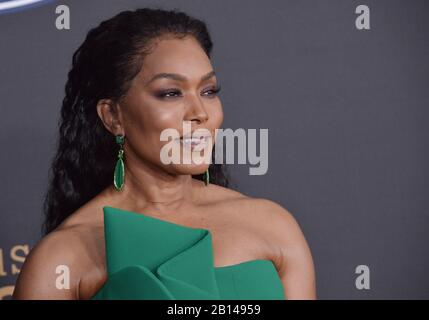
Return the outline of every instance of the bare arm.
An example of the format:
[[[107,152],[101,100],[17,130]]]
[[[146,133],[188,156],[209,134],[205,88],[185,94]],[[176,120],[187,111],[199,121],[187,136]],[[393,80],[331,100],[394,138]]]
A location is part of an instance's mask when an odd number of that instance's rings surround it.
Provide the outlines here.
[[[278,271],[283,285],[286,299],[297,300],[316,300],[316,285],[314,265],[310,249],[299,225],[291,213],[277,203],[269,200],[265,200],[265,208],[267,215],[267,223],[264,223],[266,229],[265,232],[270,235],[272,242],[277,248],[277,254],[276,258]]]
[[[44,237],[31,251],[24,263],[17,280],[13,295],[13,299],[19,299],[30,300],[35,299],[40,300],[75,299],[79,299],[79,281],[78,258],[74,252],[76,252],[75,241],[73,234],[68,231],[55,231]]]

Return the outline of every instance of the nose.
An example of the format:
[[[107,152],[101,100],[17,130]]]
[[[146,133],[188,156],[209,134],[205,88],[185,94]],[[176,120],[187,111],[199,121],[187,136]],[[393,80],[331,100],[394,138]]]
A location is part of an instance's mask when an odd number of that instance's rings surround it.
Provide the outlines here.
[[[199,123],[203,123],[207,121],[209,117],[202,102],[199,98],[195,97],[196,98],[192,98],[192,99],[189,103],[188,114],[187,112],[186,120],[191,121],[195,121]]]

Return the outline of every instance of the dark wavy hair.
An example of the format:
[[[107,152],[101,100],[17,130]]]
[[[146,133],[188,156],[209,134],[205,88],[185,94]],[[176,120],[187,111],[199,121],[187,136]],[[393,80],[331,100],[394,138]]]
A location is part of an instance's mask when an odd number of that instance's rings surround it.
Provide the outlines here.
[[[110,99],[114,102],[119,101],[126,93],[129,88],[130,82],[140,71],[144,57],[149,53],[152,41],[164,36],[173,36],[179,38],[192,35],[199,43],[209,58],[212,48],[212,42],[205,23],[176,9],[166,10],[159,8],[143,8],[133,11],[124,11],[105,21],[89,31],[84,41],[73,55],[72,64],[65,87],[65,96],[62,102],[59,124],[59,135],[56,152],[49,171],[49,183],[43,206],[45,219],[41,232],[47,234],[53,230],[72,213],[107,187],[113,183],[113,173],[118,150],[114,137],[103,125],[96,111],[96,104],[101,99]],[[213,151],[212,162],[209,167],[210,183],[228,187],[229,181],[225,166],[214,162],[215,156]],[[203,181],[203,174],[192,176]]]

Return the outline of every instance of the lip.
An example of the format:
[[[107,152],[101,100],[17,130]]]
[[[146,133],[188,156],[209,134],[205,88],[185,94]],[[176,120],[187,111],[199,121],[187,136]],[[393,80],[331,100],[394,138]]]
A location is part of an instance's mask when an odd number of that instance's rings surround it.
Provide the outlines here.
[[[210,134],[197,134],[194,136],[195,131],[188,134],[184,135],[176,139],[177,140],[187,139],[191,138],[195,138],[206,139],[213,136]]]
[[[177,139],[175,140],[180,143],[184,148],[188,148],[192,150],[193,151],[201,151],[205,149],[208,144],[209,137],[212,137],[208,135],[204,135],[200,137],[194,137],[194,141],[191,142],[187,141],[183,141],[192,138],[187,138],[190,136],[188,135],[185,136]]]

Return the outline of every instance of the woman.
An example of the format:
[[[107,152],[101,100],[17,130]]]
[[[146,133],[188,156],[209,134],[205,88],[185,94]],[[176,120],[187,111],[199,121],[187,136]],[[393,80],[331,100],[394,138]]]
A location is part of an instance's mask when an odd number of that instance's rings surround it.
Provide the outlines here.
[[[84,42],[74,54],[61,113],[60,136],[58,150],[52,166],[52,178],[45,202],[45,235],[27,257],[17,281],[14,293],[14,299],[113,299],[118,298],[167,299],[244,298],[267,299],[316,299],[314,268],[310,250],[297,222],[289,212],[278,204],[266,199],[252,198],[227,188],[228,181],[220,164],[165,164],[160,158],[161,149],[169,142],[160,140],[161,131],[170,128],[176,129],[183,137],[183,122],[190,123],[192,131],[205,128],[213,137],[223,121],[222,104],[217,95],[220,89],[210,59],[212,43],[205,24],[181,12],[147,8],[123,12],[104,22],[89,32]]]

